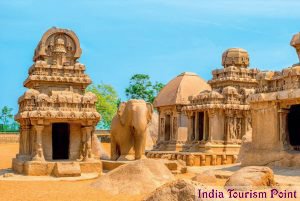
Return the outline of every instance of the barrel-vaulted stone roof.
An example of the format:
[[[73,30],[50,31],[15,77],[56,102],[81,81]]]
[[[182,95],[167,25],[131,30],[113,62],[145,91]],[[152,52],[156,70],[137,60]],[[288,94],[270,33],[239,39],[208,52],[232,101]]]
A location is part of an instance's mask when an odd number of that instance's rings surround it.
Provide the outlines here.
[[[156,98],[154,102],[154,107],[168,106],[175,105],[185,105],[189,103],[189,96],[196,95],[205,90],[211,90],[211,88],[209,84],[204,80],[197,75],[197,74],[189,72],[184,72],[179,75],[170,81],[160,92]]]

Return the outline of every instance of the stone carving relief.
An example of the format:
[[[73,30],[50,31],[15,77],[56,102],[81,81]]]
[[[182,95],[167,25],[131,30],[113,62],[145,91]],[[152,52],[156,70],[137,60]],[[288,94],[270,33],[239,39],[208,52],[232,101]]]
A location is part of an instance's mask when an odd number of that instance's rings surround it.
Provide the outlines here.
[[[47,57],[47,63],[53,65],[74,65],[74,56],[76,49],[75,43],[73,39],[69,36],[66,34],[56,33],[58,34],[53,34],[46,40],[45,49]]]

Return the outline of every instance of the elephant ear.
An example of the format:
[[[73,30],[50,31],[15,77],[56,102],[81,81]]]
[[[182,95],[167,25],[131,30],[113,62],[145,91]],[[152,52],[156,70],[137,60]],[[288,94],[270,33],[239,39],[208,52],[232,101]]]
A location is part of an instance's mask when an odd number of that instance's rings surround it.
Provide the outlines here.
[[[123,126],[125,124],[125,120],[126,118],[124,114],[124,111],[126,106],[126,102],[122,102],[119,106],[117,113],[121,123]]]
[[[153,112],[153,105],[151,103],[147,102],[146,104],[148,109],[147,115],[147,119],[148,123],[151,121]]]

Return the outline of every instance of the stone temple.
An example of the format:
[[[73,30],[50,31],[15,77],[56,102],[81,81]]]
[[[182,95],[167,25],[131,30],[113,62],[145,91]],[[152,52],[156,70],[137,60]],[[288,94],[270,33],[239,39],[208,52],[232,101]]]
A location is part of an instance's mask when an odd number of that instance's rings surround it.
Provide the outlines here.
[[[170,158],[180,158],[186,160],[188,165],[214,165],[227,164],[236,162],[243,136],[252,132],[250,106],[247,99],[249,95],[254,93],[258,84],[256,77],[259,70],[249,68],[249,56],[246,50],[239,48],[230,48],[223,53],[222,58],[223,69],[217,69],[212,72],[213,77],[207,83],[194,74],[188,73],[183,73],[168,83],[162,90],[157,97],[154,103],[159,112],[160,122],[159,139],[155,149],[147,153],[149,157],[162,157],[168,154]],[[178,102],[170,100],[176,95]],[[179,84],[175,84],[180,77],[182,77]],[[195,78],[202,81],[195,82]],[[187,77],[195,77],[193,79]]]
[[[155,149],[161,150],[178,151],[182,151],[187,140],[188,126],[188,117],[182,112],[182,108],[188,104],[189,104],[189,96],[192,94],[197,94],[203,91],[207,90],[211,91],[211,87],[201,78],[197,75],[193,73],[186,72],[179,75],[168,83],[166,87],[164,87],[156,98],[154,102],[154,107],[156,107],[159,113],[160,125],[158,130],[159,134],[157,148]]]
[[[100,117],[95,108],[96,97],[93,93],[85,92],[86,87],[92,82],[89,76],[84,73],[85,69],[85,65],[79,63],[78,60],[81,55],[81,50],[79,40],[73,31],[54,27],[48,30],[43,36],[35,50],[33,59],[34,63],[28,71],[29,75],[25,81],[24,86],[29,89],[19,98],[19,111],[15,118],[20,124],[20,145],[19,152],[13,162],[13,168],[16,172],[28,175],[49,175],[53,174],[57,176],[78,176],[82,173],[97,172],[102,172],[101,161],[93,157],[92,148],[92,136]]]
[[[247,153],[241,165],[270,165],[288,167],[300,167],[300,63],[296,63],[290,67],[286,68],[279,72],[266,71],[260,72],[257,76],[258,86],[255,94],[253,94],[248,98],[251,108],[253,132],[251,149]],[[294,36],[289,44],[295,48],[300,61],[300,32]]]

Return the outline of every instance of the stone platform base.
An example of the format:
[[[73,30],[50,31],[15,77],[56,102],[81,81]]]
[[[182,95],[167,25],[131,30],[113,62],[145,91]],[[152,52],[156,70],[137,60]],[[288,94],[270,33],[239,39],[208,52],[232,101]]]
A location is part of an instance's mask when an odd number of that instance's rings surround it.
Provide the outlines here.
[[[118,161],[106,160],[102,160],[103,170],[112,170],[122,165],[133,162],[134,161]]]
[[[21,174],[33,176],[48,176],[50,175],[60,177],[73,177],[80,176],[82,172],[83,173],[96,173],[101,174],[102,170],[102,165],[101,161],[97,160],[80,162],[74,161],[23,161],[16,158],[13,159],[12,167],[13,169],[16,173]]]
[[[163,162],[170,171],[174,174],[182,173],[186,173],[187,170],[185,164],[183,165],[179,163],[176,161],[162,160]],[[103,170],[109,171],[114,169],[122,165],[134,162],[134,160],[132,161],[116,161],[106,160],[102,160],[103,168]]]
[[[275,167],[290,168],[288,167],[296,168],[300,168],[300,152],[298,151],[282,151],[270,150],[272,151],[264,150],[257,150],[255,149],[250,152],[244,153],[244,155],[241,161],[243,167],[244,166],[254,166],[252,165],[259,166],[268,166]]]
[[[193,152],[188,152],[168,151],[146,151],[146,156],[149,158],[161,158],[171,160],[182,160],[187,163],[185,164],[188,166],[202,166],[221,165],[232,164],[236,163],[237,159],[237,154],[233,153],[220,153],[222,154],[214,153]]]

